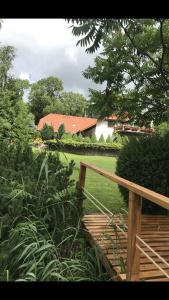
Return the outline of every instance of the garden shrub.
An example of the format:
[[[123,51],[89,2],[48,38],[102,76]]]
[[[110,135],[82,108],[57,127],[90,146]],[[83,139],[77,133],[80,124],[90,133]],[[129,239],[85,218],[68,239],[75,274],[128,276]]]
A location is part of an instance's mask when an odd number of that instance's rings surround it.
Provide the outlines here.
[[[53,138],[54,138],[54,131],[53,127],[47,124],[45,124],[42,129],[41,132],[41,136],[43,140],[49,140]]]
[[[77,141],[80,142],[84,141],[83,140],[83,137],[81,133],[77,136]]]
[[[83,142],[87,143],[91,143],[91,140],[89,136],[88,137],[84,137],[83,140]]]
[[[93,136],[92,134],[91,141],[93,143],[97,143],[97,139],[95,133]]]
[[[101,143],[105,143],[105,140],[103,134],[101,134],[101,135],[98,142]]]
[[[62,137],[62,139],[64,139],[68,140],[72,139],[72,134],[70,133],[64,133]]]
[[[144,187],[148,188],[161,194],[169,197],[169,160],[168,156],[169,150],[169,133],[162,136],[156,134],[151,136],[146,136],[131,140],[123,147],[121,151],[117,163],[116,174],[128,180],[138,184]],[[147,200],[144,200],[142,210],[143,208],[143,213],[152,214],[165,214],[166,210]],[[122,187],[120,187],[124,200],[128,202],[128,191]]]
[[[40,138],[36,138],[35,140],[34,138],[33,144],[36,146],[41,145],[43,142],[44,141]]]
[[[53,140],[48,140],[50,141],[45,141],[45,145],[47,145],[49,149],[50,150],[67,151],[65,150],[71,151],[75,150],[79,150],[79,152],[83,152],[85,150],[99,150],[104,151],[109,150],[113,152],[116,151],[120,151],[122,147],[122,145],[117,143],[105,144],[107,143],[102,144],[97,142],[98,143],[91,143],[81,142],[69,140],[61,140],[61,142],[59,144],[57,141]]]
[[[55,133],[55,138],[57,139],[61,139],[65,133],[65,127],[64,123],[60,125],[58,129],[58,131],[59,132]]]
[[[7,144],[5,141],[0,144],[1,149],[0,156],[0,192],[1,196],[0,211],[1,232],[0,255],[0,279],[4,281],[73,281],[99,280],[108,279],[107,275],[99,264],[94,260],[96,253],[92,254],[91,250],[84,244],[84,239],[81,231],[80,222],[82,212],[80,203],[84,198],[79,185],[69,178],[72,174],[74,165],[73,161],[65,165],[60,162],[58,154],[54,154],[46,152],[33,152],[30,146],[24,146],[20,144]]]
[[[113,142],[123,144],[121,145],[125,145],[129,140],[128,136],[126,135],[122,135],[118,133],[114,133],[113,136]],[[132,139],[132,137],[129,138]]]
[[[111,137],[110,136],[109,134],[106,140],[106,143],[111,143],[112,141]]]
[[[78,135],[77,134],[73,134],[72,137],[73,142],[74,141],[78,141]]]
[[[169,123],[165,122],[162,123],[156,127],[156,133],[162,136],[166,135],[165,134],[169,132]]]
[[[44,151],[35,156],[30,146],[14,145],[9,145],[5,143],[1,143],[0,164],[0,192],[1,196],[0,211],[0,217],[5,217],[4,223],[8,222],[9,227],[14,220],[28,214],[26,208],[30,207],[32,212],[36,211],[38,208],[43,207],[39,210],[41,217],[48,218],[48,226],[53,226],[52,219],[52,213],[51,208],[48,208],[48,213],[42,208],[48,203],[53,207],[53,201],[58,201],[61,208],[64,201],[66,201],[64,205],[68,207],[67,201],[71,199],[75,199],[76,190],[74,180],[69,178],[72,174],[74,165],[73,161],[65,165],[60,162],[58,154],[47,153]],[[58,229],[61,223],[60,223],[59,219],[53,223],[58,224]],[[71,211],[69,208],[69,213],[71,213],[72,221],[73,219]],[[67,220],[71,220],[70,219],[67,214]],[[74,212],[77,211],[73,207]],[[57,206],[55,203],[55,210]],[[66,208],[65,210],[65,217],[66,215]]]

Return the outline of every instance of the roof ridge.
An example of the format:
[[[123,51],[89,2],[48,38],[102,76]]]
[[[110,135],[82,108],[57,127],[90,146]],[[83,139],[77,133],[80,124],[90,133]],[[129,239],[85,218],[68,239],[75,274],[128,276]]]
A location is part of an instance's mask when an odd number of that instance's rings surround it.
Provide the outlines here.
[[[60,114],[51,113],[43,117],[42,118],[46,117],[50,115],[57,116],[61,116],[75,118],[81,118],[88,119],[97,120],[97,118],[88,117],[82,116],[75,116]]]

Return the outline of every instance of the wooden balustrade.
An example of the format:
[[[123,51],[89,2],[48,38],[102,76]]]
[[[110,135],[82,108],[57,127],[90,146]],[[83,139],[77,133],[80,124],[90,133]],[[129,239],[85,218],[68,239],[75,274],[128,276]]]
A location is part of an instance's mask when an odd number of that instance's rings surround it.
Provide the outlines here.
[[[168,210],[169,210],[169,198],[139,185],[129,181],[116,175],[106,171],[93,165],[91,165],[81,162],[80,165],[79,183],[81,188],[84,188],[85,184],[86,168],[91,170],[128,189],[129,191],[129,196],[128,219],[128,236],[127,259],[127,272],[126,277],[128,281],[135,281],[139,280],[140,266],[140,250],[136,246],[136,235],[140,237],[141,227],[141,208],[142,198],[144,198]],[[139,243],[137,240],[137,246]]]

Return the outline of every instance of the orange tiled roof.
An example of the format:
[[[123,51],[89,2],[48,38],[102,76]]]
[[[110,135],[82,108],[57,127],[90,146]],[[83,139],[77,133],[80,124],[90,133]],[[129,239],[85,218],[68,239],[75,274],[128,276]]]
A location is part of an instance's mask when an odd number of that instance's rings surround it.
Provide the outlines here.
[[[65,131],[73,134],[83,131],[97,124],[97,119],[93,118],[81,117],[74,116],[70,116],[58,114],[50,114],[40,119],[38,126],[37,125],[37,130],[41,130],[45,124],[45,123],[51,126],[53,126],[55,132],[57,132],[60,125],[64,123],[65,127]]]

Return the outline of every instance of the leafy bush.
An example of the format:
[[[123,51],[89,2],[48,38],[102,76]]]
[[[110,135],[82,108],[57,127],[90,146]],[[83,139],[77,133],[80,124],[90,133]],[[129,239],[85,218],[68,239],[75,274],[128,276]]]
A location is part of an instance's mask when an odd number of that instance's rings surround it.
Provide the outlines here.
[[[33,138],[36,139],[41,139],[41,134],[38,130],[34,130]]]
[[[36,220],[28,219],[17,225],[15,229],[11,230],[8,245],[10,249],[9,258],[10,263],[9,268],[10,280],[14,279],[17,281],[87,281],[96,280],[98,281],[103,280],[108,278],[104,272],[102,267],[98,262],[94,261],[94,257],[97,254],[85,244],[80,234],[80,230],[75,228],[71,235],[69,232],[66,237],[60,243],[56,243],[42,221]],[[63,257],[62,252],[63,248],[68,248],[68,241],[69,243],[69,250],[71,254],[68,256]]]
[[[53,140],[48,140],[50,141],[45,141],[45,143],[51,151],[52,150],[64,151],[69,150],[67,151],[77,150],[82,151],[86,149],[91,150],[99,150],[104,151],[108,150],[112,151],[112,152],[121,150],[122,146],[121,144],[115,143],[108,144],[92,143],[80,142],[69,140],[62,140],[59,144],[57,141]]]
[[[67,165],[63,165],[60,161],[58,155],[44,152],[34,154],[29,146],[24,147],[16,144],[9,145],[4,142],[1,143],[0,164],[0,189],[1,199],[0,210],[1,232],[0,257],[0,261],[1,271],[9,270],[9,280],[26,281],[43,281],[50,280],[54,281],[85,280],[101,280],[105,277],[100,266],[94,266],[89,255],[84,248],[82,237],[80,235],[80,219],[82,212],[80,206],[80,201],[84,198],[78,186],[70,177],[72,175],[74,163],[72,161]],[[1,254],[2,250],[6,252],[3,257],[3,263]]]
[[[124,146],[120,153],[117,163],[117,167],[116,171],[118,175],[126,179],[136,183],[144,187],[148,188],[161,194],[169,197],[169,171],[168,164],[169,142],[169,133],[163,136],[156,135],[150,136],[145,136],[141,138],[132,140]],[[166,210],[147,200],[143,200],[143,213],[158,214],[165,214]],[[123,196],[126,202],[128,198],[128,192],[124,188],[120,187]]]
[[[90,137],[84,137],[83,140],[83,142],[87,143],[91,143],[91,141]]]
[[[78,141],[78,135],[77,134],[73,134],[72,137],[73,142],[74,141]]]
[[[75,194],[76,192],[74,180],[69,179],[73,171],[74,163],[72,161],[66,166],[61,163],[57,154],[53,155],[44,151],[35,156],[29,146],[25,147],[21,147],[20,145],[8,145],[4,143],[1,143],[0,164],[0,192],[1,196],[0,213],[0,217],[4,218],[4,225],[8,224],[9,227],[14,221],[18,220],[24,216],[27,216],[28,212],[28,206],[34,213],[38,208],[40,213],[44,218],[48,218],[50,228],[55,223],[59,227],[60,225],[59,218],[52,223],[52,214],[56,214],[54,210],[53,213],[49,207],[47,211],[43,209],[47,203],[51,205],[51,209],[54,204],[56,209],[57,204],[52,201],[58,201],[61,208],[64,202],[76,198]],[[68,201],[64,205],[68,207]],[[70,220],[69,216],[67,214],[67,220]],[[4,236],[6,233],[3,228]],[[71,213],[70,207],[68,212]],[[77,211],[73,207],[74,212]],[[71,215],[72,221],[73,219],[73,215]],[[66,209],[65,211],[65,217],[66,215]]]
[[[82,142],[83,141],[83,137],[81,133],[80,133],[77,138],[77,139],[78,142]]]
[[[106,140],[106,143],[111,143],[112,141],[111,137],[110,136],[109,134]]]
[[[101,143],[105,143],[105,140],[103,134],[101,134],[101,135],[98,142]]]
[[[93,136],[92,134],[91,141],[93,143],[97,143],[97,139],[95,133]]]
[[[55,135],[55,136],[57,139],[61,139],[65,133],[65,125],[63,124],[61,124],[58,129],[58,131]]]
[[[165,134],[169,132],[169,124],[166,122],[164,122],[162,123],[156,127],[156,133],[162,136],[166,135]]]
[[[33,145],[34,144],[35,145],[39,145],[43,143],[42,139],[41,138],[38,138],[34,139]]]
[[[47,124],[45,124],[42,129],[41,132],[41,136],[43,140],[49,140],[53,138],[54,138],[54,131],[53,127]]]
[[[122,135],[118,133],[114,133],[116,134],[113,134],[113,142],[115,143],[119,143],[123,145],[125,145],[129,140],[128,136],[126,135]]]
[[[68,139],[68,140],[72,139],[72,134],[70,133],[64,133],[62,137],[62,139]]]

